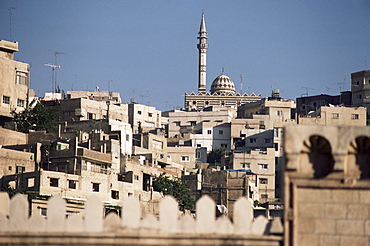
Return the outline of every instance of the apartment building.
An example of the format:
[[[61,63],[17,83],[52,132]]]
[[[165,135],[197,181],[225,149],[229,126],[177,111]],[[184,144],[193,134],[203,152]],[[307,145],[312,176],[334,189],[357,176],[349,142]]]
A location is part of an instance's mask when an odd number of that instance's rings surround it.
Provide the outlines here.
[[[5,122],[10,122],[12,118],[11,111],[22,111],[26,106],[28,102],[28,97],[32,95],[30,95],[29,87],[30,69],[29,64],[17,61],[14,60],[14,53],[19,51],[17,42],[11,42],[3,40],[0,40],[0,76],[1,80],[0,95],[0,125],[4,126]]]
[[[342,126],[366,126],[366,107],[344,107],[334,106],[330,107],[322,106],[315,111],[305,116],[298,116],[298,123],[301,125],[321,125]]]

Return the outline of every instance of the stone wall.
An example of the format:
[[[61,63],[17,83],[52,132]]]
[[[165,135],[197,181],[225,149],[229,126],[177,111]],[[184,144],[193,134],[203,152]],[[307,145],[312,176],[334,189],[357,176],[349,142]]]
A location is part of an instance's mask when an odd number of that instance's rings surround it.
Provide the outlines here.
[[[286,160],[285,181],[285,212],[284,245],[369,245],[370,239],[370,165],[370,127],[330,127],[308,126],[296,126],[285,128],[285,156]]]

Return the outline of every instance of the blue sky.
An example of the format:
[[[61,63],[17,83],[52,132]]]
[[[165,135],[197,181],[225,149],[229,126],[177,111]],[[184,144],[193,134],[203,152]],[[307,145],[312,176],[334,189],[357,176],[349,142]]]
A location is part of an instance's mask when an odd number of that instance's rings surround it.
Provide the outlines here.
[[[350,73],[370,68],[370,0],[336,1],[332,0],[288,1],[250,1],[246,0],[218,1],[187,0],[183,1],[138,1],[110,0],[100,1],[92,0],[66,1],[42,0],[0,0],[0,39],[10,40],[10,21],[8,8],[12,6],[12,39],[19,42],[19,50],[14,59],[31,64],[31,86],[39,96],[52,89],[51,69],[43,64],[55,62],[54,51],[65,53],[58,56],[57,84],[64,90],[94,90],[97,85],[101,91],[120,91],[123,102],[128,102],[134,97],[137,102],[153,106],[165,110],[183,106],[185,92],[197,92],[198,52],[196,47],[202,9],[204,9],[208,34],[207,71],[207,89],[222,70],[234,81],[236,88],[240,91],[240,75],[244,74],[242,92],[261,94],[265,97],[270,95],[271,89],[279,88],[283,97],[294,99],[307,92],[311,95],[325,93],[333,95],[342,90],[350,90]]]

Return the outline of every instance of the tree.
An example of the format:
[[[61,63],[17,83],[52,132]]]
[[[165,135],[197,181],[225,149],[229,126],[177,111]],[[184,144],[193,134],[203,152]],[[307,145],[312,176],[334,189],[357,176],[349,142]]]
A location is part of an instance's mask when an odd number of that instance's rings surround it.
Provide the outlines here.
[[[207,161],[208,163],[212,163],[216,165],[217,164],[221,163],[221,159],[226,153],[226,149],[222,147],[218,148],[216,148],[211,151],[207,156]]]
[[[16,125],[16,130],[27,134],[30,130],[37,130],[35,131],[44,130],[49,132],[55,129],[54,121],[58,118],[55,110],[47,109],[39,102],[32,108],[28,106],[21,112],[17,113],[14,109],[11,113],[13,116],[13,120]]]
[[[161,192],[165,195],[170,195],[174,197],[178,202],[181,210],[188,209],[190,210],[194,208],[195,200],[191,197],[190,193],[190,189],[185,186],[181,179],[177,178],[171,180],[163,173],[157,177],[156,176],[153,180],[153,187],[155,191],[157,191]]]

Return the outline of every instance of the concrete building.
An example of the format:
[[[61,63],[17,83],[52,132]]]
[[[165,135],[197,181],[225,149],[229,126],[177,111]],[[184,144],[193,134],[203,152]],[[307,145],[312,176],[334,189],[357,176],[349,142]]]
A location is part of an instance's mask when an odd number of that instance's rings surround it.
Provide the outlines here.
[[[370,123],[370,70],[366,70],[357,72],[351,74],[351,84],[352,98],[352,102],[353,106],[359,106],[366,107],[367,111],[367,125],[369,125]]]
[[[188,175],[183,177],[186,186],[190,188],[192,192],[192,196],[197,200],[204,195],[208,195],[216,202],[217,206],[216,213],[219,215],[228,215],[231,219],[233,216],[234,204],[239,197],[246,197],[252,205],[255,200],[259,200],[257,175],[247,170],[229,170],[217,171],[209,169],[203,169],[196,174]]]
[[[58,113],[58,121],[80,121],[93,120],[108,119],[128,123],[128,105],[125,103],[106,103],[106,101],[101,101],[83,98],[72,98],[74,99],[54,100],[43,100],[42,102],[45,107],[55,109]]]
[[[4,126],[5,122],[10,122],[12,118],[11,111],[15,110],[18,112],[23,110],[26,106],[28,102],[28,97],[31,96],[29,90],[29,83],[30,73],[29,64],[17,61],[14,60],[14,53],[19,51],[17,42],[11,42],[3,40],[0,40],[0,76],[1,80],[0,95],[0,125]]]
[[[97,90],[93,91],[67,91],[67,99],[83,98],[98,101],[103,101],[113,103],[119,103],[123,102],[121,100],[120,93],[116,92],[101,92],[97,87]]]
[[[258,189],[259,199],[255,199],[262,203],[274,200],[275,196],[275,176],[276,178],[275,149],[273,148],[268,148],[265,150],[257,150],[233,151],[231,155],[227,158],[228,162],[226,162],[228,169],[239,170],[244,170],[249,171],[253,173],[257,176]]]
[[[366,107],[332,107],[322,106],[314,112],[305,116],[298,116],[298,124],[303,125],[320,125],[341,126],[366,126]]]
[[[141,132],[147,132],[156,128],[165,129],[168,123],[168,119],[166,117],[162,116],[162,112],[154,107],[141,104],[133,103],[128,104],[128,112],[129,122],[131,125],[134,133],[139,133],[139,127]]]
[[[352,106],[352,92],[350,91],[344,91],[339,95],[328,95],[324,94],[311,96],[301,97],[300,97],[296,99],[297,109],[297,115],[299,116],[303,116],[308,115],[311,111],[315,111],[322,106],[328,106],[332,105],[339,106]]]
[[[234,83],[231,79],[223,73],[216,78],[215,78],[211,86],[210,92],[207,92],[206,79],[206,55],[208,47],[206,40],[208,39],[207,34],[204,16],[202,12],[202,16],[198,39],[199,39],[199,43],[197,45],[199,61],[198,78],[198,92],[197,94],[193,92],[189,93],[185,93],[185,109],[190,110],[200,111],[207,107],[212,106],[216,106],[237,108],[239,106],[246,103],[256,101],[260,99],[260,95],[255,95],[253,92],[251,95],[238,93],[236,91]]]
[[[169,142],[174,143],[171,145],[184,146],[191,146],[199,148],[202,147],[206,147],[208,152],[215,148],[223,147],[227,149],[231,149],[230,140],[230,126],[229,124],[236,115],[236,110],[231,108],[214,107],[210,107],[205,110],[200,112],[192,111],[180,111],[176,110],[171,112],[167,112],[169,120],[168,129]]]

